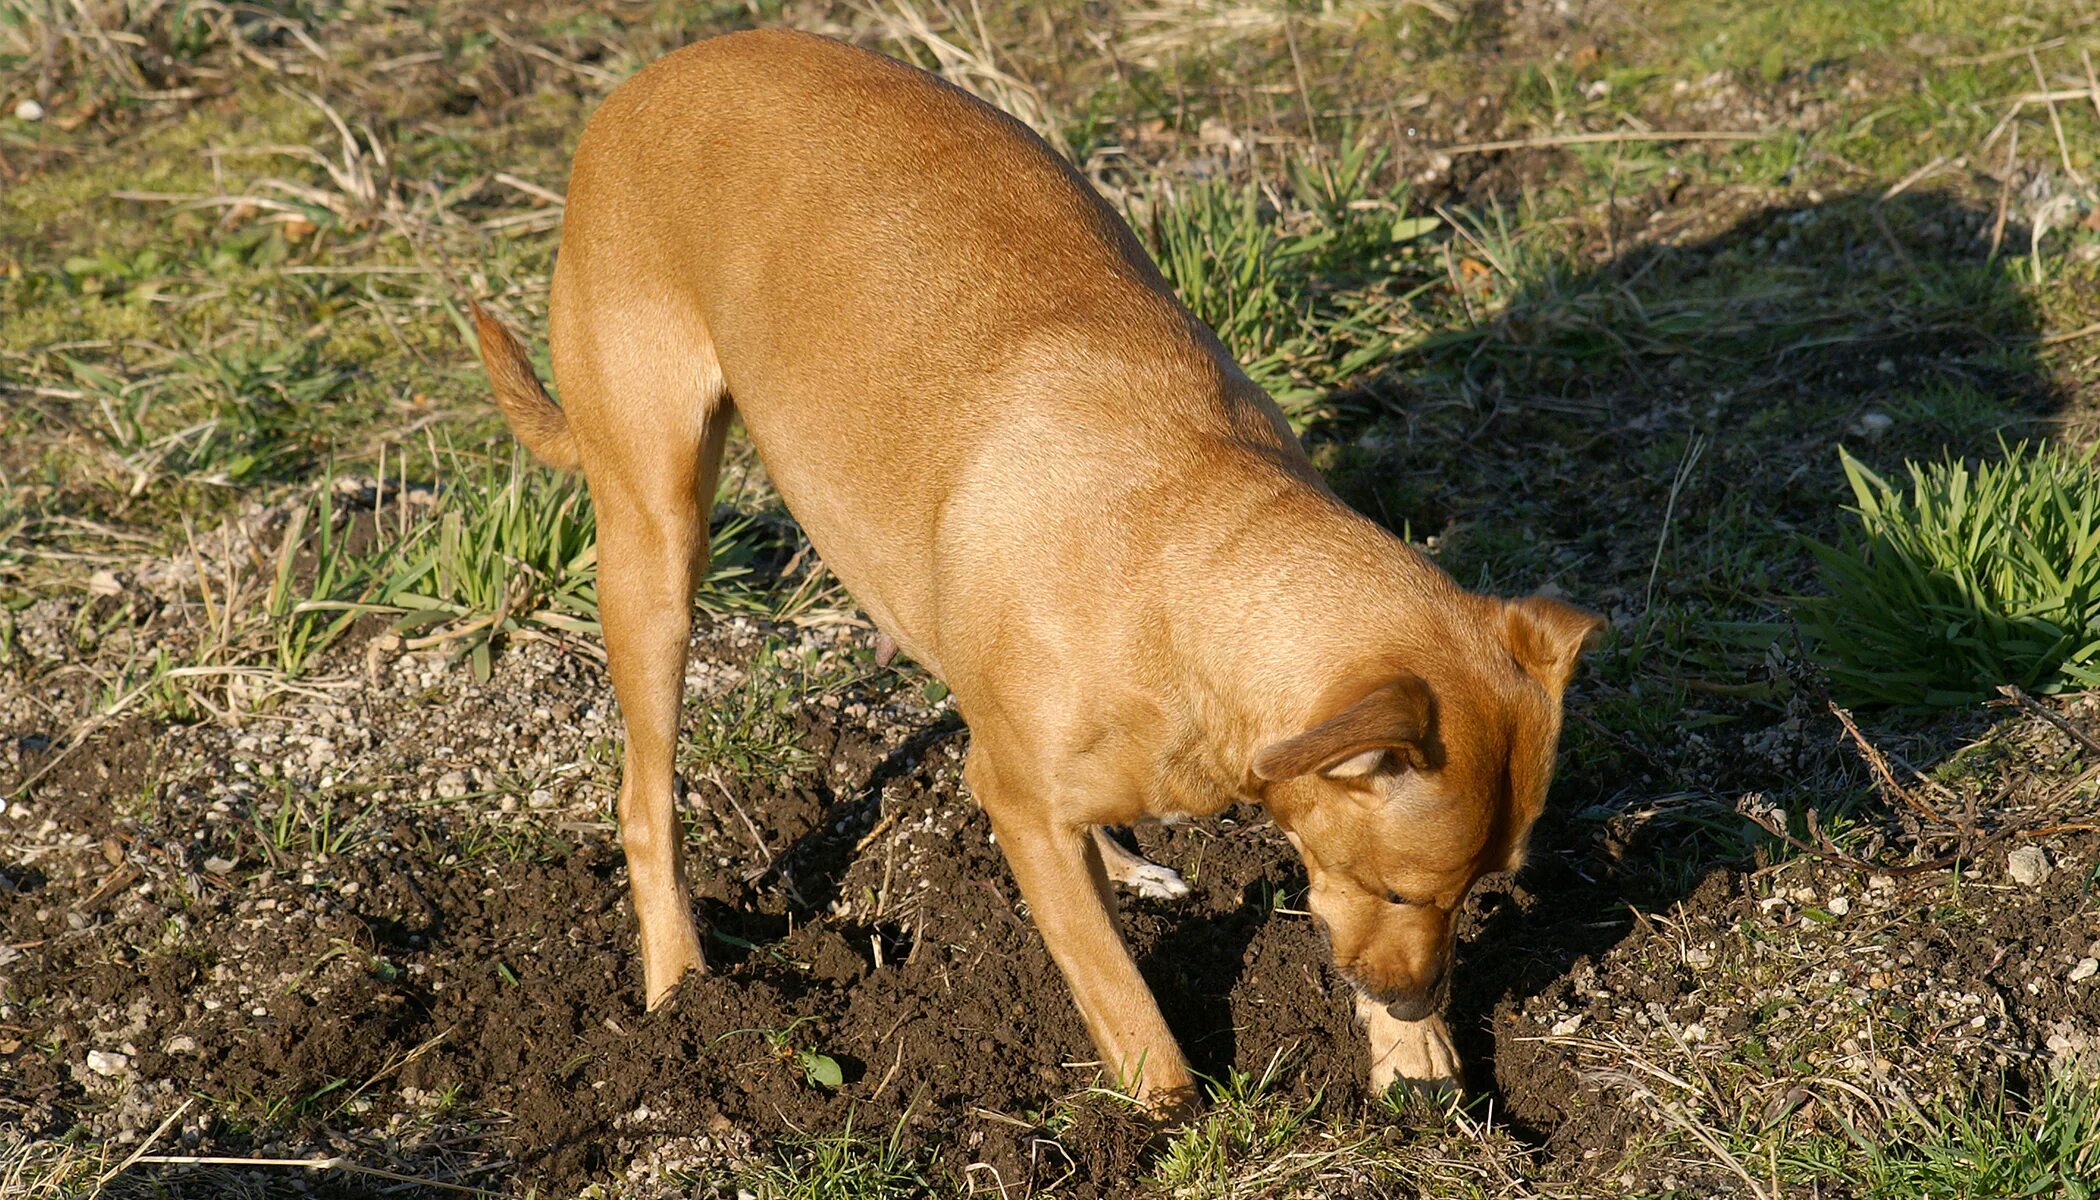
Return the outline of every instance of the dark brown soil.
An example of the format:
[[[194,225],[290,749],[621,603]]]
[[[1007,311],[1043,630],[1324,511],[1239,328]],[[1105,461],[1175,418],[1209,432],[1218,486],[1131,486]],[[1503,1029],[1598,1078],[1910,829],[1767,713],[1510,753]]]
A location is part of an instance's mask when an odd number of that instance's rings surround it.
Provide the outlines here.
[[[220,1152],[246,1152],[288,1127],[324,1125],[361,1080],[383,1106],[405,1087],[446,1094],[461,1108],[509,1115],[499,1135],[522,1180],[564,1194],[618,1166],[621,1138],[735,1133],[764,1142],[793,1130],[904,1128],[903,1145],[944,1147],[998,1168],[1010,1183],[1036,1169],[1081,1170],[1077,1195],[1111,1191],[1133,1174],[1155,1129],[1106,1105],[1089,1106],[1047,1164],[1038,1143],[1054,1103],[1096,1082],[1089,1045],[1062,981],[1020,906],[983,816],[958,792],[960,729],[936,723],[886,757],[818,725],[804,735],[829,761],[776,794],[738,797],[778,857],[753,880],[718,870],[698,887],[711,929],[709,973],[688,979],[660,1011],[644,1013],[620,857],[609,830],[577,837],[569,851],[522,862],[463,861],[443,824],[407,817],[312,884],[245,860],[239,888],[212,877],[197,897],[131,906],[115,918],[34,870],[10,873],[0,901],[0,937],[34,949],[13,968],[12,995],[55,997],[10,1056],[7,1091],[59,1128],[86,1102],[77,1073],[26,1047],[53,1037],[77,1044],[88,1032],[76,1004],[108,1012],[145,997],[157,1019],[133,1061],[138,1074],[211,1097],[308,1098],[248,1131],[229,1121],[209,1140]],[[1310,921],[1270,913],[1304,887],[1288,844],[1255,812],[1239,812],[1214,829],[1144,832],[1146,848],[1190,873],[1196,894],[1172,906],[1132,899],[1123,913],[1132,946],[1199,1071],[1260,1071],[1279,1053],[1290,1066],[1292,1094],[1360,1102],[1364,1047]],[[150,761],[186,734],[126,724],[58,764],[37,789],[77,832],[93,838],[124,824],[114,804],[148,786]],[[196,991],[216,973],[264,986],[280,966],[306,967],[266,1008],[198,1004]],[[189,926],[168,952],[108,955],[110,945],[138,946],[179,913]],[[834,1058],[845,1080],[835,1092],[811,1084],[796,1057],[802,1051]],[[881,839],[856,858],[852,848],[879,819],[913,834],[885,857]],[[171,852],[190,867],[238,848],[196,843]],[[139,874],[128,866],[97,864],[126,883]],[[264,921],[256,902],[294,919]]]
[[[688,979],[657,1013],[643,1012],[621,861],[610,828],[573,829],[521,856],[468,851],[453,817],[407,805],[352,853],[294,865],[250,836],[216,841],[166,767],[213,755],[211,731],[126,723],[108,729],[47,773],[36,794],[78,852],[0,871],[0,938],[21,949],[4,986],[23,1023],[0,1029],[0,1094],[42,1134],[56,1134],[101,1108],[79,1051],[125,1038],[140,1097],[171,1089],[218,1103],[191,1150],[237,1154],[330,1138],[352,1104],[364,1128],[430,1108],[476,1114],[515,1186],[561,1195],[616,1175],[646,1141],[674,1139],[732,1158],[852,1124],[947,1163],[988,1163],[1010,1187],[1061,1184],[1066,1195],[1123,1195],[1148,1161],[1159,1132],[1115,1101],[1069,1100],[1098,1080],[1074,1009],[959,778],[963,730],[932,716],[888,751],[814,706],[798,719],[815,760],[775,785],[732,792],[766,847],[703,876],[711,971]],[[1472,902],[1451,1015],[1478,1094],[1494,1099],[1497,1119],[1567,1173],[1632,1132],[1628,1107],[1599,1100],[1565,1051],[1539,1038],[1552,1010],[1607,1012],[1615,998],[1701,1016],[1692,971],[1655,969],[1634,953],[1650,913],[1668,912],[1682,934],[1723,933],[1759,913],[1746,875],[1713,869],[1689,889],[1663,886],[1652,856],[1555,811],[1521,880],[1486,885]],[[1259,812],[1241,810],[1210,826],[1141,830],[1143,849],[1188,874],[1195,894],[1176,904],[1126,900],[1124,924],[1147,977],[1200,1072],[1260,1074],[1281,1056],[1284,1093],[1339,1114],[1366,1113],[1364,1046],[1313,924],[1297,914],[1304,876],[1288,846]],[[1909,963],[1952,989],[2000,996],[2030,1045],[2081,1000],[2028,996],[2019,985],[2083,949],[2090,933],[2056,923],[2042,898],[1990,911],[1988,932],[1956,924],[1904,946]],[[835,1091],[812,1082],[803,1059],[831,1058],[843,1077]],[[23,756],[25,774],[48,760],[49,749]]]

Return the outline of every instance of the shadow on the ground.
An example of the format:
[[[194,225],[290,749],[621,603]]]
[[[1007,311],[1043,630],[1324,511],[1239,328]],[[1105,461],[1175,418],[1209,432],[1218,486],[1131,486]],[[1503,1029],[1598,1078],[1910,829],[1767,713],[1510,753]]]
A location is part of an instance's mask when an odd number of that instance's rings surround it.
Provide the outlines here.
[[[1549,586],[1612,617],[1614,630],[1574,690],[1562,775],[1523,876],[1482,888],[1462,946],[1450,1017],[1473,1085],[1521,1137],[1547,1139],[1569,1080],[1548,1055],[1504,1062],[1496,1021],[1608,953],[1648,914],[1684,903],[1732,904],[1758,840],[1709,805],[1698,822],[1647,822],[1625,837],[1611,818],[1664,797],[1859,790],[1858,766],[1833,742],[1821,750],[1813,780],[1746,749],[1747,736],[1783,720],[1803,699],[1770,661],[1784,598],[1816,586],[1800,535],[1831,536],[1844,495],[1834,448],[1841,442],[1880,467],[1911,457],[1992,453],[1999,438],[2037,437],[2064,402],[2035,357],[2036,319],[1993,241],[1993,215],[1943,195],[1862,193],[1747,212],[1721,233],[1676,244],[1642,244],[1589,271],[1543,264],[1491,319],[1433,338],[1336,402],[1337,416],[1307,437],[1344,498],[1406,535],[1433,535],[1436,555],[1468,586],[1509,595]],[[1234,911],[1176,914],[1143,963],[1197,1067],[1215,1074],[1236,1057],[1229,993],[1269,907],[1252,891]],[[826,796],[824,818],[774,865],[791,874],[805,912],[834,900],[854,842],[884,784],[958,727],[946,721],[923,729],[850,795]],[[1714,627],[1748,627],[1752,640],[1714,638]],[[2016,227],[1998,235],[2003,248],[2022,244]]]
[[[1804,695],[1784,600],[1819,588],[1802,536],[1831,539],[1851,498],[1838,469],[1840,443],[1880,470],[1917,457],[1996,455],[1998,442],[2044,437],[2068,401],[2037,359],[2037,318],[2013,274],[2027,234],[1949,195],[1859,193],[1753,209],[1710,237],[1632,247],[1591,271],[1535,263],[1491,318],[1428,341],[1337,401],[1338,417],[1308,437],[1344,497],[1397,530],[1424,539],[1464,585],[1508,595],[1550,587],[1612,618],[1613,631],[1572,692],[1561,774],[1517,893],[1485,891],[1464,947],[1451,1018],[1474,1083],[1523,1136],[1545,1137],[1552,1106],[1526,1105],[1497,1058],[1497,1019],[1609,951],[1636,926],[1635,912],[1668,912],[1715,874],[1739,875],[1759,840],[1726,809],[1734,796],[1762,789],[1797,803],[1865,793],[1859,765],[1835,736],[1788,760],[1746,744],[1790,717],[1828,721],[1818,697]],[[1686,794],[1709,798],[1699,821],[1646,823],[1630,841],[1612,834],[1612,816]],[[1906,729],[1922,766],[1973,731],[1974,718],[1955,715]],[[1733,878],[1705,897],[1732,903]]]

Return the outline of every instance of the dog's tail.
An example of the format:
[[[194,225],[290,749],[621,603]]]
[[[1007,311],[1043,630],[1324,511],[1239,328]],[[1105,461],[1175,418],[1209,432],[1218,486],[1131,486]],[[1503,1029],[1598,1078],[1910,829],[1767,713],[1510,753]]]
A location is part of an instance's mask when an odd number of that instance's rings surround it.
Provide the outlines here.
[[[577,442],[560,407],[555,404],[536,375],[522,343],[475,301],[469,301],[478,336],[480,354],[493,386],[495,399],[515,437],[540,461],[559,470],[573,470],[581,463]]]

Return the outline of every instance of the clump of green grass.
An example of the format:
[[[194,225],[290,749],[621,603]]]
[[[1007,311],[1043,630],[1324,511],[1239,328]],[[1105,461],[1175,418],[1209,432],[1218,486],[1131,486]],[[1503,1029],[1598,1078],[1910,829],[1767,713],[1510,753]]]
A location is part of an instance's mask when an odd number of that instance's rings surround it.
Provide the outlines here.
[[[519,461],[477,464],[456,451],[432,449],[430,467],[439,484],[433,501],[410,522],[400,493],[373,515],[374,537],[357,552],[330,488],[322,486],[309,508],[296,510],[269,605],[279,627],[279,668],[297,674],[347,629],[358,613],[377,612],[394,615],[394,629],[424,646],[444,645],[468,660],[477,680],[487,680],[501,640],[531,629],[592,634],[598,633],[596,521],[581,479],[528,469]],[[748,580],[756,548],[747,521],[736,520],[713,532],[711,568],[697,600],[704,611],[771,611],[764,597]],[[310,554],[307,573],[297,570],[297,550]]]
[[[277,668],[293,675],[302,672],[313,657],[343,633],[369,600],[378,586],[374,566],[351,552],[346,520],[339,520],[333,488],[323,485],[310,500],[292,509],[266,604],[276,632]],[[310,556],[310,573],[303,583],[297,576],[301,549]]]
[[[1841,462],[1857,502],[1858,530],[1839,547],[1813,542],[1830,594],[1806,600],[1796,608],[1842,701],[1912,707],[1971,704],[2006,683],[2041,692],[2100,685],[2100,473],[2090,456],[2022,444],[2003,451],[2002,460],[1971,465],[1950,456],[1935,464],[1908,463],[1911,489],[1905,494],[1841,449]]]
[[[398,545],[380,588],[381,603],[408,610],[395,626],[404,632],[432,628],[467,655],[477,679],[488,679],[496,638],[533,626],[575,632],[597,632],[595,519],[579,479],[525,471],[514,464],[504,477],[478,471],[445,493],[438,512]]]
[[[792,654],[779,640],[770,638],[760,648],[743,683],[706,704],[681,748],[680,767],[696,778],[722,772],[734,778],[752,780],[775,779],[809,766],[812,755],[802,742],[795,718],[806,696],[843,687],[851,677],[825,676],[812,649]]]
[[[1386,1165],[1370,1155],[1357,1155],[1368,1139],[1352,1137],[1315,1120],[1324,1098],[1317,1093],[1307,1102],[1295,1102],[1279,1094],[1278,1086],[1290,1066],[1287,1055],[1278,1053],[1258,1077],[1230,1067],[1224,1077],[1211,1083],[1208,1109],[1166,1145],[1154,1168],[1153,1180],[1169,1195],[1190,1198],[1322,1194],[1329,1170],[1345,1167],[1359,1177],[1387,1174]]]
[[[1779,1163],[1783,1172],[1799,1182],[1833,1186],[1844,1193],[1881,1200],[1974,1200],[1985,1198],[2052,1197],[2061,1200],[2089,1200],[2100,1195],[2100,1093],[2091,1078],[2066,1075],[2052,1078],[2032,1102],[2023,1106],[2002,1099],[1964,1104],[1943,1101],[1901,1117],[1872,1138],[1846,1127],[1845,1132],[1791,1137],[1781,1144]]]
[[[1389,285],[1393,277],[1408,275],[1395,256],[1440,225],[1438,218],[1409,215],[1405,188],[1379,186],[1386,153],[1362,142],[1329,159],[1305,159],[1291,166],[1288,186],[1276,192],[1255,182],[1200,181],[1154,200],[1133,222],[1180,299],[1215,331],[1243,367],[1300,426],[1316,415],[1321,397],[1388,358],[1397,342],[1391,314],[1414,294],[1394,295]]]
[[[901,1144],[904,1126],[901,1120],[886,1139],[877,1141],[855,1133],[851,1116],[838,1134],[786,1137],[770,1155],[751,1164],[738,1176],[737,1185],[764,1200],[880,1200],[933,1194],[933,1186]]]

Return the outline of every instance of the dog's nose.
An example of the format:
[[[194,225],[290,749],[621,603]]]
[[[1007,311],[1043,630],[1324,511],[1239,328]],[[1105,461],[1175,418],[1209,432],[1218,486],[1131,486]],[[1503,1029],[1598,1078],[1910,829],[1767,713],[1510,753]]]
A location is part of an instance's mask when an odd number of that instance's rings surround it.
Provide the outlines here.
[[[1394,1019],[1404,1021],[1420,1021],[1434,1015],[1441,1008],[1448,993],[1449,963],[1438,965],[1433,976],[1425,980],[1409,994],[1400,995],[1389,1000],[1386,1010]]]
[[[1438,1007],[1438,1001],[1433,991],[1426,991],[1415,996],[1393,1001],[1387,1005],[1387,1013],[1397,1020],[1411,1022],[1424,1020],[1434,1015]]]

